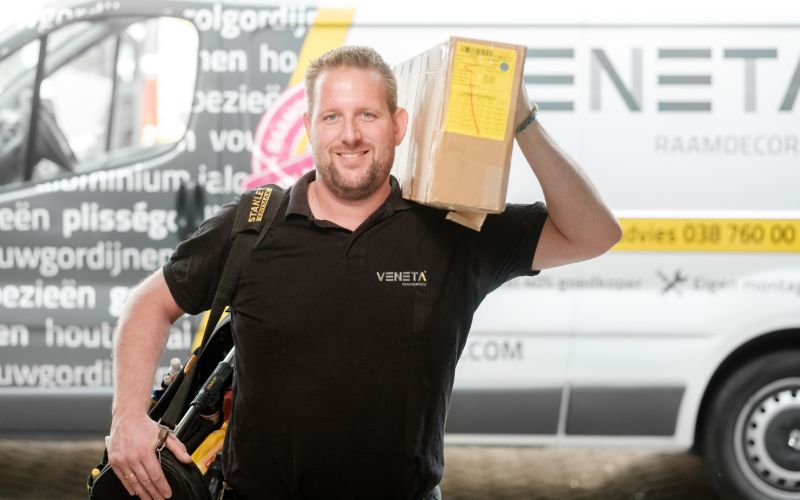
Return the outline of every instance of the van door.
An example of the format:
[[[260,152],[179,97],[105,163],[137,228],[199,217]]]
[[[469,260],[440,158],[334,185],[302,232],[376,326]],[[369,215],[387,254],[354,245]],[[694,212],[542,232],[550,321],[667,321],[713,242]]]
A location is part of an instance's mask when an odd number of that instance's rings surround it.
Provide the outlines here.
[[[160,267],[177,243],[180,220],[175,193],[196,177],[196,163],[183,139],[188,127],[197,126],[191,119],[191,106],[196,86],[208,83],[197,79],[196,62],[201,40],[193,24],[183,19],[117,12],[86,14],[87,10],[58,8],[61,17],[42,15],[38,22],[0,43],[0,302],[0,429],[3,433],[100,431],[109,428],[112,378],[111,350],[114,324],[131,286]],[[161,365],[167,365],[171,356],[185,357],[195,327],[189,319],[180,319],[174,326]]]

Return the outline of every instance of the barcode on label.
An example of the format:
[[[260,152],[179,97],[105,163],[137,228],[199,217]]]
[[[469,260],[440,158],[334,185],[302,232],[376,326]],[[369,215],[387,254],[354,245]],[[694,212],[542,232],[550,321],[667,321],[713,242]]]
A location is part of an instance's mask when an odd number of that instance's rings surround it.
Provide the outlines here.
[[[486,49],[468,46],[461,46],[461,52],[469,54],[474,54],[479,56],[483,56],[492,57],[492,49]]]

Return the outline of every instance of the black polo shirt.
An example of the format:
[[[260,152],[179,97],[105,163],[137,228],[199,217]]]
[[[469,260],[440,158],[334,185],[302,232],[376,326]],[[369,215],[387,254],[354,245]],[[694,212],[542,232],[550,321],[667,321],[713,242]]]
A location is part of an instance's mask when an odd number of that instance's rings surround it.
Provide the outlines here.
[[[312,170],[291,188],[267,237],[254,250],[244,269],[233,302],[236,347],[235,402],[226,442],[225,467],[227,481],[247,499],[418,499],[442,480],[444,425],[456,364],[467,338],[474,311],[488,292],[515,276],[535,274],[530,265],[547,212],[543,204],[509,205],[503,214],[488,216],[480,233],[445,220],[446,212],[403,200],[397,182],[391,178],[391,195],[355,232],[313,217],[308,204],[307,187],[316,174]],[[229,238],[236,207],[231,203],[202,225],[192,238],[178,246],[163,272],[176,303],[193,315],[209,308],[230,246]]]

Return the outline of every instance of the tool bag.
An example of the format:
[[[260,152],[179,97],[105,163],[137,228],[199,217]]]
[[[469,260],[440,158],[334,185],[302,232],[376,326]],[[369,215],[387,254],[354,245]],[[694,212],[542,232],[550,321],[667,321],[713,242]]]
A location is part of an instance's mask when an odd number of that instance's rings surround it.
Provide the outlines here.
[[[217,324],[225,306],[229,303],[245,263],[254,247],[266,236],[283,200],[284,192],[279,186],[268,185],[246,191],[241,196],[231,234],[233,241],[208,317],[201,344],[192,354],[182,369],[147,414],[162,427],[156,451],[166,479],[172,490],[172,498],[176,500],[212,500],[205,478],[195,463],[181,463],[164,445],[169,431],[173,432],[191,454],[209,434],[222,425],[221,409],[223,392],[231,385],[233,369],[233,342],[230,315]],[[108,463],[108,451],[106,447],[101,463],[90,472],[87,481],[90,500],[118,500],[131,498]]]

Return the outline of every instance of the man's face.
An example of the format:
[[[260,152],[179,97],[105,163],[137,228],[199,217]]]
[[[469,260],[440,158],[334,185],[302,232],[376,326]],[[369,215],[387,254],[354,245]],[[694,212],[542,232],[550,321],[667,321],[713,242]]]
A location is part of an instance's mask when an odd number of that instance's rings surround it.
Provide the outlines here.
[[[304,115],[306,130],[311,142],[313,156],[320,180],[338,197],[349,200],[361,200],[375,192],[387,179],[393,163],[395,147],[402,141],[407,121],[407,113],[401,108],[393,114],[389,111],[384,80],[376,70],[344,67],[324,71],[316,78],[313,108]]]

